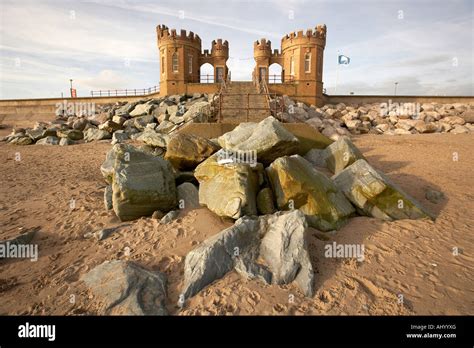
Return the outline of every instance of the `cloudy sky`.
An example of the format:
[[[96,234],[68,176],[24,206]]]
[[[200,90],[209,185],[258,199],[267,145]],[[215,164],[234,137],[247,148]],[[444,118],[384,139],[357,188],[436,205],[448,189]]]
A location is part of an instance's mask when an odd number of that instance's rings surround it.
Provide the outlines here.
[[[223,38],[230,42],[230,57],[228,64],[234,80],[250,80],[254,62],[252,57],[253,41],[265,37],[271,40],[274,48],[279,48],[281,37],[286,33],[300,29],[314,28],[316,24],[325,23],[328,28],[323,81],[329,95],[334,93],[338,52],[351,58],[350,65],[339,68],[337,94],[391,94],[394,90],[394,83],[398,81],[398,94],[413,95],[473,95],[474,27],[473,0],[411,0],[405,1],[385,0],[321,0],[313,1],[269,0],[227,1],[210,0],[188,1],[66,0],[40,1],[0,0],[0,98],[60,97],[62,92],[67,95],[71,77],[80,96],[88,96],[91,90],[152,87],[159,83],[159,69],[155,27],[159,24],[165,24],[171,28],[192,30],[202,38],[203,49],[209,48],[212,39]]]

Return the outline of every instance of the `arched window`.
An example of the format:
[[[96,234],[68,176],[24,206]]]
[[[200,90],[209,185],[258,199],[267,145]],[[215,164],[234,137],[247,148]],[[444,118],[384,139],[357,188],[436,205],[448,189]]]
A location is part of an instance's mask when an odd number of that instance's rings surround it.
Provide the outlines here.
[[[165,72],[165,59],[164,54],[161,58],[161,73],[164,74]]]
[[[305,69],[305,73],[310,73],[311,71],[311,55],[310,53],[306,53],[305,56],[305,64],[304,62]]]
[[[178,72],[178,68],[179,64],[178,63],[178,53],[176,52],[174,52],[172,58],[172,70],[175,74],[176,73]]]
[[[294,58],[292,55],[290,58],[290,75],[293,76],[295,75],[295,71]]]

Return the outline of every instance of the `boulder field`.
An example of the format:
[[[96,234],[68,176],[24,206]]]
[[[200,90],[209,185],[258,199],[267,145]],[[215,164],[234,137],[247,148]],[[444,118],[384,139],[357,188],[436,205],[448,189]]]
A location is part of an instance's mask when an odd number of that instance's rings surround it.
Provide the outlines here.
[[[234,224],[206,240],[186,255],[184,267],[184,279],[179,305],[217,279],[234,270],[243,277],[271,284],[288,284],[294,282],[305,296],[314,296],[314,271],[305,239],[306,230],[312,227],[324,232],[340,229],[353,216],[363,215],[386,220],[434,218],[429,212],[382,173],[373,168],[347,136],[333,142],[324,149],[311,149],[305,156],[297,155],[299,140],[282,126],[278,120],[270,116],[259,123],[244,123],[218,138],[209,140],[194,135],[174,134],[161,141],[151,141],[146,145],[115,144],[108,154],[100,169],[108,185],[104,194],[105,209],[112,209],[122,221],[131,220],[144,216],[158,217],[163,225],[178,217],[180,209],[193,209],[204,207],[224,218],[235,220]],[[164,275],[151,273],[133,264],[119,263],[118,261],[101,265],[91,271],[85,280],[94,292],[94,278],[102,284],[98,292],[111,288],[104,300],[111,303],[110,310],[128,314],[166,314],[161,302],[166,295]],[[139,288],[158,300],[155,304],[141,303],[136,294]],[[127,289],[128,296],[117,306],[117,287]],[[126,274],[120,284],[106,274]],[[160,290],[147,289],[156,283]]]

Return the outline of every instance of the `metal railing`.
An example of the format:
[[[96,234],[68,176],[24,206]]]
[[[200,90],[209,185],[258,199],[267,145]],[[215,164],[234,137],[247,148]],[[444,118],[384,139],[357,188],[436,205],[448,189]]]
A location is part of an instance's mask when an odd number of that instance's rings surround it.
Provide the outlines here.
[[[99,97],[126,96],[139,96],[152,94],[160,92],[159,91],[159,86],[152,86],[154,87],[139,89],[123,89],[107,90],[103,90],[91,91],[91,97]]]
[[[213,74],[202,74],[204,75],[199,75],[199,79],[200,83],[215,83],[214,76]]]
[[[245,122],[250,122],[250,111],[263,110],[269,111],[271,115],[278,119],[281,118],[277,115],[282,111],[281,105],[278,101],[279,96],[275,93],[265,93],[261,92],[259,93],[250,93],[240,94],[236,93],[224,94],[219,95],[218,122],[223,122],[224,119],[223,111],[228,111],[230,110],[235,111],[239,110],[245,112]],[[241,106],[235,107],[227,107],[223,108],[222,106],[226,97],[231,97],[234,96],[241,96],[246,99],[243,100]],[[266,96],[267,106],[263,107],[250,107],[250,101],[252,96]],[[227,116],[224,118],[229,118],[231,120],[237,120],[235,116]],[[276,102],[274,103],[269,103],[272,97]]]

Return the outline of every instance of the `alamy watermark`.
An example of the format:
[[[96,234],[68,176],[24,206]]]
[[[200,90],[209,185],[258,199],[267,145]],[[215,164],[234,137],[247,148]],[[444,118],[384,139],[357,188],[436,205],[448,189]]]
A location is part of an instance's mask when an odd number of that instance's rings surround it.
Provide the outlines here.
[[[363,244],[338,244],[334,242],[331,244],[326,244],[325,247],[325,254],[324,254],[326,258],[354,258],[358,260],[356,261],[362,262],[365,258],[364,254],[365,252],[365,248]]]
[[[56,110],[55,112],[56,116],[93,116],[95,113],[95,102],[68,102],[67,100],[63,100],[63,102],[59,102],[55,104]]]
[[[398,102],[393,103],[392,100],[389,100],[388,103],[380,103],[380,115],[383,117],[389,116],[391,114],[395,114],[396,116],[407,115],[413,118],[417,118],[420,112],[421,108],[420,103],[408,103],[410,102],[402,103],[396,103]]]
[[[257,164],[257,154],[256,150],[227,150],[223,149],[217,152],[217,164],[241,163],[248,164],[252,167],[255,167]]]
[[[29,259],[33,262],[38,260],[38,244],[21,244],[14,242],[7,241],[0,244],[0,259],[9,258],[22,258]]]

